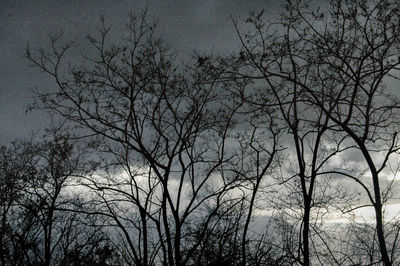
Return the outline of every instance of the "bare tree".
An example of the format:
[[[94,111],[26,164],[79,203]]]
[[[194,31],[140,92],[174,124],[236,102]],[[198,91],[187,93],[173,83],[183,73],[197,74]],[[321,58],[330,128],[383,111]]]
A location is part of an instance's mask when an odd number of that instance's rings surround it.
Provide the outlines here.
[[[256,27],[252,34],[240,34],[243,46],[239,60],[248,60],[250,65],[259,71],[260,75],[252,77],[265,79],[278,101],[279,106],[287,106],[283,113],[294,137],[300,176],[305,176],[304,142],[306,136],[298,135],[300,125],[304,122],[317,129],[315,144],[311,150],[311,175],[309,188],[303,190],[305,207],[309,206],[313,193],[312,187],[319,168],[316,163],[319,143],[324,131],[337,135],[336,143],[341,143],[348,137],[343,148],[349,152],[355,149],[364,157],[372,182],[371,186],[351,169],[320,169],[320,174],[342,175],[355,181],[363,190],[375,212],[376,229],[382,262],[386,265],[392,265],[385,238],[383,212],[383,206],[388,200],[393,182],[389,182],[383,190],[382,187],[390,159],[398,153],[398,112],[399,103],[393,90],[387,86],[388,82],[397,79],[399,44],[399,3],[395,1],[330,1],[329,6],[324,6],[322,11],[306,1],[286,1],[286,10],[277,23],[264,23],[261,13],[254,14],[248,21]],[[308,266],[307,229],[303,227],[303,244],[304,264]],[[311,115],[312,109],[316,112],[318,119]],[[298,118],[304,114],[304,119]]]
[[[0,147],[0,195],[1,216],[0,239],[0,255],[1,265],[6,265],[6,262],[12,261],[14,256],[12,248],[15,229],[11,220],[10,222],[10,217],[16,217],[15,206],[19,204],[19,200],[28,181],[34,174],[34,167],[35,161],[32,153],[28,153],[21,143],[14,142],[11,147]],[[13,250],[17,253],[17,249],[23,250],[25,248],[21,246]],[[18,241],[16,238],[14,244]],[[24,240],[23,243],[28,242]]]
[[[72,191],[72,184],[73,178],[86,172],[84,159],[81,152],[77,150],[75,146],[71,144],[69,136],[57,136],[52,139],[47,138],[39,142],[33,141],[16,141],[11,148],[2,148],[1,159],[2,171],[1,176],[4,181],[2,188],[4,200],[2,204],[2,244],[1,249],[2,265],[14,265],[35,264],[46,265],[67,263],[73,252],[75,257],[83,258],[93,252],[100,252],[108,238],[105,234],[101,225],[96,225],[96,217],[85,217],[77,212],[66,212],[62,209],[73,208],[78,202]],[[106,264],[107,260],[111,260],[115,257],[111,257],[101,263]]]
[[[389,256],[384,228],[384,204],[388,202],[395,181],[383,182],[393,158],[398,154],[398,100],[384,83],[396,74],[398,63],[399,3],[391,1],[331,1],[327,11],[321,12],[304,1],[286,1],[285,11],[278,23],[264,23],[263,13],[253,13],[247,21],[254,26],[252,33],[242,33],[236,24],[243,51],[228,60],[197,55],[194,61],[183,65],[158,37],[155,23],[147,21],[146,13],[131,14],[125,35],[119,38],[101,17],[97,34],[88,36],[87,54],[81,56],[82,62],[70,62],[78,53],[76,42],[64,42],[62,35],[52,36],[48,49],[33,50],[28,47],[25,56],[38,68],[54,78],[56,88],[54,92],[38,91],[34,108],[46,109],[64,119],[64,126],[72,126],[80,138],[89,138],[89,148],[95,150],[99,167],[96,172],[82,174],[78,183],[90,196],[80,210],[56,208],[51,204],[44,209],[86,215],[99,215],[122,236],[124,246],[118,249],[128,263],[139,265],[185,265],[189,263],[215,263],[203,258],[211,241],[221,240],[216,247],[219,263],[230,257],[246,266],[253,257],[249,251],[256,234],[250,233],[251,221],[260,201],[265,204],[277,203],[275,208],[295,222],[280,223],[293,233],[287,237],[288,242],[281,246],[283,260],[308,265],[315,261],[340,265],[344,260],[338,257],[321,226],[331,207],[346,207],[345,212],[351,212],[366,205],[372,205],[375,211],[377,238],[382,262],[386,265],[394,264],[395,256]],[[345,203],[342,177],[355,182],[364,193],[367,204]],[[349,162],[338,166],[337,160],[351,155],[354,151],[366,160],[356,168]],[[232,205],[237,207],[232,226],[223,222]],[[267,190],[271,180],[280,191],[278,199],[268,198],[268,193],[276,189]],[[52,224],[43,221],[44,237],[51,238]],[[278,160],[278,154],[286,148],[287,161]],[[63,182],[49,183],[55,192]],[[366,169],[371,175],[371,185],[365,179]],[[46,243],[45,254],[51,255],[51,247]],[[57,202],[58,192],[49,197]],[[52,212],[46,212],[46,216],[51,222]],[[261,194],[267,200],[259,201]]]
[[[41,143],[41,147],[35,145],[32,148],[36,159],[35,174],[33,178],[29,180],[27,188],[25,190],[25,194],[27,198],[25,202],[25,208],[33,210],[42,232],[43,248],[44,254],[37,254],[43,258],[43,265],[50,265],[59,240],[63,236],[64,232],[58,230],[57,225],[63,217],[56,214],[57,208],[68,202],[67,198],[61,194],[66,192],[65,188],[68,184],[69,179],[83,172],[82,166],[83,160],[72,144],[70,144],[67,138],[57,136],[53,141]]]
[[[341,148],[347,136],[338,134],[338,138],[334,138],[330,132],[338,127],[331,124],[330,119],[326,114],[308,100],[307,92],[300,86],[286,77],[284,73],[288,73],[307,85],[312,65],[299,65],[295,58],[291,57],[291,49],[298,49],[297,44],[289,42],[289,32],[282,31],[268,39],[269,24],[264,24],[261,12],[250,16],[246,21],[254,27],[254,34],[241,34],[237,23],[235,23],[243,48],[228,74],[233,78],[257,80],[256,85],[240,93],[245,102],[252,106],[253,112],[262,117],[266,115],[265,110],[274,109],[276,114],[273,121],[281,128],[287,130],[290,137],[280,143],[280,145],[288,145],[287,155],[289,159],[282,164],[282,175],[276,180],[284,187],[277,200],[277,209],[288,209],[287,216],[300,221],[301,238],[299,237],[297,251],[291,254],[301,265],[310,265],[311,252],[310,250],[314,237],[319,238],[319,233],[315,233],[312,238],[311,231],[317,228],[313,223],[322,222],[321,210],[328,207],[330,201],[340,196],[337,192],[329,195],[326,182],[330,177],[326,174],[331,161],[349,147]],[[265,84],[260,84],[260,80],[264,80]],[[324,193],[323,198],[317,193]]]
[[[54,78],[58,89],[53,93],[39,93],[35,108],[43,108],[59,115],[76,127],[77,134],[94,139],[90,144],[105,156],[106,162],[102,168],[91,176],[83,177],[81,184],[90,188],[100,209],[87,211],[110,217],[110,223],[118,228],[128,247],[130,260],[137,265],[148,265],[159,262],[168,265],[185,265],[200,246],[213,219],[220,209],[234,201],[241,200],[241,194],[235,194],[239,183],[244,180],[231,171],[230,160],[237,155],[230,147],[234,118],[242,105],[241,101],[231,101],[228,87],[247,86],[240,82],[221,82],[220,75],[223,70],[209,66],[207,57],[200,57],[187,66],[178,65],[174,56],[156,36],[155,24],[147,21],[145,12],[138,14],[131,14],[126,35],[117,43],[113,42],[111,30],[101,18],[98,35],[88,37],[92,49],[80,65],[67,64],[68,56],[77,44],[63,42],[61,36],[52,37],[49,50],[40,50],[36,53],[27,48],[27,57],[39,68]],[[193,243],[185,240],[185,233],[193,223],[200,225],[199,240]],[[256,187],[270,164],[259,166]],[[247,228],[252,211],[248,215]]]

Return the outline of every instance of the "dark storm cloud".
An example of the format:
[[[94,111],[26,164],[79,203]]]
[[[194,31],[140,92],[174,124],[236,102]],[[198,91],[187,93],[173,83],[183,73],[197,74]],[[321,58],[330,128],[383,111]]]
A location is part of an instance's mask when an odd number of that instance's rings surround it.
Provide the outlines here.
[[[26,136],[31,130],[36,131],[48,125],[48,117],[43,113],[37,112],[25,114],[26,107],[31,101],[32,94],[29,90],[33,88],[49,89],[54,88],[54,84],[47,76],[43,75],[36,69],[29,67],[29,63],[23,56],[25,48],[28,42],[32,47],[47,47],[49,33],[55,33],[62,30],[67,38],[75,37],[79,40],[95,29],[99,14],[103,14],[109,23],[116,29],[122,28],[127,19],[127,15],[130,10],[142,9],[146,5],[146,1],[46,1],[0,0],[0,70],[0,118],[1,122],[0,139],[0,145],[6,144],[14,138]],[[188,56],[194,50],[218,53],[228,53],[238,47],[236,36],[230,17],[241,18],[246,17],[250,9],[265,8],[268,13],[275,14],[280,2],[276,1],[235,1],[231,0],[207,1],[179,1],[171,0],[163,1],[159,0],[155,1],[148,0],[149,17],[157,17],[159,21],[159,31],[164,39],[169,43],[173,49],[184,56]]]

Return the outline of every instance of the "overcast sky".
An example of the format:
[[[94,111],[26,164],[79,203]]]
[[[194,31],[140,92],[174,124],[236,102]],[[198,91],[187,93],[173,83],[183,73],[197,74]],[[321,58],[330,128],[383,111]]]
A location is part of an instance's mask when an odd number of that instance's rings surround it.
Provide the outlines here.
[[[146,0],[125,1],[121,0],[104,1],[44,0],[31,1],[25,0],[0,0],[0,119],[1,123],[0,138],[0,145],[4,145],[16,138],[26,137],[42,128],[48,124],[48,117],[41,112],[25,113],[27,105],[31,102],[31,88],[50,89],[55,86],[48,77],[40,73],[37,69],[29,67],[29,63],[24,57],[24,51],[27,44],[34,48],[47,47],[49,33],[63,31],[67,37],[81,39],[94,30],[99,14],[103,14],[109,23],[117,30],[127,22],[127,15],[130,10],[140,10],[146,5]],[[159,21],[159,30],[164,38],[177,52],[187,56],[195,49],[200,51],[229,52],[239,46],[230,17],[241,18],[246,17],[250,9],[257,9],[264,8],[268,14],[276,14],[280,1],[259,0],[255,1],[215,0],[204,1],[196,0],[149,0],[149,17],[157,17]]]
[[[120,0],[88,0],[84,1],[72,0],[0,0],[0,133],[0,145],[6,145],[14,139],[27,137],[31,134],[36,133],[50,123],[48,116],[38,111],[24,113],[31,100],[32,94],[30,90],[35,87],[44,90],[51,90],[55,86],[51,79],[36,69],[29,66],[29,62],[24,57],[25,46],[29,43],[32,48],[47,47],[49,33],[62,31],[70,38],[76,37],[78,41],[85,38],[87,34],[94,31],[99,15],[103,14],[108,22],[116,31],[127,22],[127,15],[130,10],[141,10],[146,4],[146,0],[134,0],[130,1]],[[159,20],[159,30],[166,41],[170,43],[172,49],[184,56],[188,56],[194,50],[218,53],[228,53],[238,47],[235,31],[230,18],[231,14],[234,18],[245,18],[251,9],[265,9],[267,16],[271,17],[277,15],[281,1],[273,0],[211,0],[207,1],[195,0],[148,0],[149,9],[149,18],[156,16]]]

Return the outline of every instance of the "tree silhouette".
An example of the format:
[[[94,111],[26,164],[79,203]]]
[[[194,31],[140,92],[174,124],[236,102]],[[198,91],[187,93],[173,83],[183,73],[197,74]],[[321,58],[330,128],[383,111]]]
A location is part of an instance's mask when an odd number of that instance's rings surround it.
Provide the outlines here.
[[[305,210],[309,208],[312,194],[312,185],[316,175],[323,174],[342,175],[355,181],[364,191],[375,211],[377,236],[381,253],[382,262],[386,265],[392,265],[388,253],[384,230],[383,204],[388,201],[387,195],[393,183],[382,189],[383,171],[388,169],[389,160],[398,152],[398,109],[399,103],[394,93],[386,84],[392,79],[397,79],[399,44],[399,3],[395,1],[331,1],[325,10],[314,8],[307,1],[286,1],[286,10],[277,23],[264,23],[262,13],[254,13],[247,21],[254,26],[253,34],[239,34],[243,47],[238,61],[247,60],[248,64],[260,72],[253,75],[240,72],[247,78],[262,78],[266,80],[269,94],[276,95],[276,102],[267,104],[275,104],[282,110],[287,123],[295,137],[295,148],[298,155],[300,180],[304,174],[305,163],[303,155],[304,143],[305,138],[297,133],[302,120],[298,118],[304,114],[304,120],[317,130],[332,132],[336,138],[336,143],[343,143],[341,150],[351,151],[355,149],[364,157],[366,167],[371,175],[372,187],[351,169],[346,169],[344,164],[335,169],[320,169],[321,173],[317,174],[318,167],[312,166],[309,192],[304,195]],[[301,264],[309,265],[307,242],[307,211],[304,216],[303,238],[304,244],[302,249],[304,260]],[[317,148],[322,135],[317,135],[314,139]],[[312,150],[311,155],[316,159],[318,150]],[[317,114],[317,120],[312,115],[313,109]],[[375,159],[379,152],[380,159]],[[289,111],[285,111],[286,105]]]
[[[384,211],[396,192],[396,179],[388,176],[398,173],[399,95],[390,83],[398,79],[400,39],[400,4],[396,1],[333,0],[327,3],[298,0],[283,3],[283,12],[277,21],[267,22],[263,12],[252,12],[244,22],[247,31],[241,30],[243,24],[234,21],[242,50],[227,57],[195,53],[192,59],[182,64],[158,35],[156,24],[148,19],[146,12],[131,13],[125,32],[115,32],[101,16],[97,32],[89,35],[82,55],[79,43],[65,41],[62,34],[53,36],[47,49],[26,49],[26,57],[40,70],[53,78],[55,90],[38,90],[31,109],[44,109],[62,120],[58,131],[74,133],[55,137],[52,141],[24,147],[33,151],[1,149],[2,228],[0,236],[3,246],[20,248],[1,248],[1,264],[23,256],[15,255],[17,250],[24,250],[25,258],[15,263],[70,264],[201,265],[288,265],[379,263],[390,266],[398,262],[398,225],[393,222],[385,224]],[[367,206],[374,208],[376,225],[353,222],[341,230],[330,230],[327,221],[332,210],[345,216]],[[254,222],[264,216],[268,228],[264,232],[253,230]],[[9,223],[11,217],[26,217],[19,230]],[[70,197],[68,188],[72,185],[85,193],[80,197]],[[85,232],[82,240],[76,232]],[[365,235],[359,232],[367,228]]]

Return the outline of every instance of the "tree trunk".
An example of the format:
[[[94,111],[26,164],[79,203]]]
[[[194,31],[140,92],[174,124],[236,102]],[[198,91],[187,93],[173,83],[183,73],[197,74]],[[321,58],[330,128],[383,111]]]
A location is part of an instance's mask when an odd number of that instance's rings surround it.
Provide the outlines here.
[[[302,230],[303,241],[302,245],[303,263],[304,266],[309,266],[310,264],[310,260],[309,241],[309,231],[310,213],[311,209],[310,202],[311,204],[311,199],[308,195],[304,200],[305,200],[304,210],[303,225],[303,232]]]

